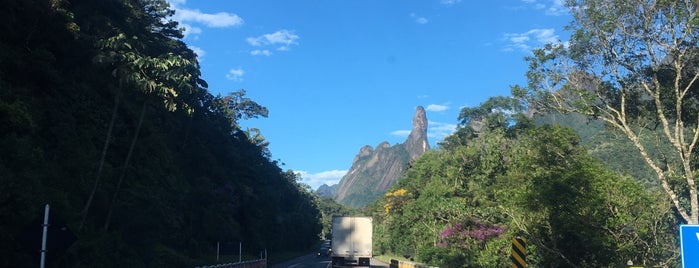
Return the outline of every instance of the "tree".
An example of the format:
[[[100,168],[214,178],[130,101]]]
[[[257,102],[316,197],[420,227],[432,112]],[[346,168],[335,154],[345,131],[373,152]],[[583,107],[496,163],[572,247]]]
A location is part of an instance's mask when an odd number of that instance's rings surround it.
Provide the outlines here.
[[[508,97],[500,96],[496,96],[488,99],[477,107],[466,107],[461,109],[458,119],[459,123],[457,131],[439,143],[440,147],[447,149],[451,149],[460,145],[466,145],[468,141],[474,139],[481,133],[497,129],[502,129],[506,131],[508,136],[512,137],[525,129],[533,126],[532,121],[523,113],[525,108],[520,100]]]
[[[227,117],[229,120],[231,125],[236,129],[240,128],[238,121],[241,119],[248,119],[261,117],[267,117],[269,112],[267,108],[245,96],[246,92],[245,90],[239,90],[234,92],[230,92],[227,96],[220,98],[225,104],[227,108]]]
[[[175,13],[164,0],[150,0],[137,3],[138,9],[134,9],[130,15],[136,19],[116,29],[117,34],[99,39],[96,44],[100,52],[94,59],[95,63],[107,66],[112,69],[111,73],[118,82],[113,110],[92,190],[82,212],[82,219],[78,229],[83,227],[101,178],[102,169],[112,133],[117,110],[124,86],[145,94],[135,132],[122,168],[122,175],[118,178],[117,188],[112,199],[114,203],[120,190],[127,169],[145,116],[148,100],[155,99],[161,100],[169,111],[175,111],[178,107],[191,113],[192,107],[188,103],[181,101],[180,94],[188,94],[197,89],[197,83],[200,83],[198,65],[192,51],[188,49],[184,43],[178,40],[182,35],[176,27],[177,23],[171,20],[165,20]],[[108,229],[112,211],[111,205],[104,228]]]
[[[574,112],[602,121],[628,138],[651,169],[682,220],[691,224],[699,224],[699,202],[697,198],[696,171],[699,164],[695,147],[699,139],[699,116],[696,105],[699,100],[696,82],[699,77],[697,67],[697,45],[699,41],[699,6],[696,1],[615,0],[605,1],[583,0],[572,0],[567,3],[574,20],[569,27],[573,34],[568,44],[551,44],[533,51],[533,56],[527,58],[531,66],[527,73],[528,83],[526,87],[516,86],[512,88],[513,96],[528,100],[529,107],[538,110],[553,109],[562,112]],[[664,144],[670,144],[673,150],[669,153],[662,149]]]
[[[65,267],[163,267],[198,266],[213,262],[217,241],[245,242],[243,255],[258,255],[263,248],[276,252],[310,248],[321,229],[320,214],[308,189],[290,172],[283,172],[265,149],[265,140],[256,133],[253,139],[229,123],[228,105],[207,91],[194,55],[179,39],[181,34],[172,22],[165,19],[169,14],[165,0],[122,0],[106,1],[25,0],[4,2],[0,14],[0,49],[0,219],[0,267],[33,267],[35,248],[29,249],[22,245],[24,229],[36,233],[30,223],[42,214],[43,205],[50,202],[53,212],[58,212],[72,230],[77,231],[84,222],[79,239],[63,254],[49,254],[46,266]]]
[[[646,190],[640,183],[627,177],[621,177],[608,170],[599,162],[587,153],[587,149],[581,145],[580,138],[571,129],[559,126],[544,125],[519,138],[510,154],[511,161],[508,165],[508,174],[501,179],[501,184],[508,185],[497,193],[502,201],[501,208],[509,217],[510,222],[515,223],[516,229],[529,240],[532,263],[544,267],[611,267],[623,260],[629,260],[646,265],[674,265],[676,261],[675,235],[676,231],[669,205],[654,192]]]

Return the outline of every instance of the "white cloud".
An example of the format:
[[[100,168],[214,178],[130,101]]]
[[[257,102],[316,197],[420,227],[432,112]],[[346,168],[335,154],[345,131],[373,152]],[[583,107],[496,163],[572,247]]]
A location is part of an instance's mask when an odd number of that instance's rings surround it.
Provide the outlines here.
[[[266,50],[255,49],[257,50],[252,50],[250,53],[251,55],[256,56],[260,55],[263,56],[270,56],[272,53],[268,50],[264,49]]]
[[[510,51],[515,50],[515,49],[528,52],[532,50],[532,48],[541,46],[550,43],[559,43],[560,41],[558,35],[556,35],[554,29],[533,29],[523,33],[508,33],[504,34],[504,38],[508,43],[503,50]]]
[[[424,17],[418,17],[415,13],[411,13],[410,16],[410,17],[414,19],[416,23],[420,24],[424,24],[428,23],[428,19]]]
[[[236,68],[238,69],[232,68],[234,69],[230,69],[228,73],[226,74],[226,78],[230,80],[237,81],[242,81],[242,78],[245,72],[244,71],[242,68]]]
[[[567,7],[565,5],[565,0],[522,0],[525,4],[532,5],[535,9],[540,10],[544,10],[545,15],[554,16],[559,16],[564,15],[568,13]]]
[[[428,111],[439,112],[444,111],[449,109],[449,106],[446,105],[430,104],[426,107],[426,111]]]
[[[445,123],[441,122],[430,121],[428,122],[427,137],[432,138],[436,139],[440,141],[451,134],[456,131],[457,125],[455,124]],[[390,133],[390,134],[394,136],[403,137],[408,137],[412,130],[396,130]]]
[[[565,1],[563,0],[553,0],[551,6],[549,6],[546,10],[546,14],[549,15],[555,16],[559,16],[567,14],[568,10],[565,6]]]
[[[451,5],[456,4],[461,2],[463,0],[440,0],[440,3],[446,5]]]
[[[390,134],[394,136],[405,137],[409,136],[409,135],[411,132],[411,130],[395,130],[397,131],[392,131]]]
[[[555,30],[553,29],[536,29],[530,31],[536,38],[537,41],[542,44],[560,42],[559,37],[555,34]]]
[[[168,2],[172,5],[170,6],[178,5],[182,5],[186,3],[186,0],[168,0]]]
[[[520,34],[514,34],[511,36],[509,36],[509,40],[514,43],[523,43],[529,41],[529,39],[530,39],[528,35]]]
[[[429,121],[428,124],[427,136],[430,138],[435,138],[441,141],[442,140],[456,131],[457,125],[455,124],[445,123],[441,122]]]
[[[202,24],[209,27],[221,28],[228,27],[234,27],[242,25],[244,22],[242,18],[237,15],[233,13],[222,12],[214,13],[204,13],[196,9],[192,9],[178,8],[173,18],[177,21],[184,23],[190,22],[194,22]]]
[[[197,9],[189,9],[184,7],[186,0],[168,0],[168,1],[172,9],[176,11],[172,19],[178,22],[181,27],[185,28],[184,35],[187,37],[196,36],[202,32],[201,26],[208,27],[220,28],[231,27],[236,27],[242,25],[244,22],[242,18],[235,14],[226,12],[208,13],[202,12]]]
[[[291,45],[298,45],[297,40],[301,37],[288,30],[284,29],[273,33],[268,34],[264,34],[260,36],[256,37],[249,37],[245,40],[252,46],[258,47],[265,46],[278,46],[277,50],[281,51],[285,51],[289,50]]]
[[[206,53],[203,49],[199,47],[193,46],[190,45],[189,48],[197,54],[199,61],[203,60],[202,59],[206,54]]]
[[[186,38],[191,36],[195,36],[195,39],[200,33],[201,35],[202,30],[201,28],[192,26],[188,24],[184,23],[180,23],[179,26],[182,28],[184,28],[184,32],[183,33],[185,37]]]
[[[317,173],[310,173],[306,171],[296,171],[297,175],[301,177],[303,182],[311,186],[312,189],[315,190],[320,186],[324,184],[331,186],[338,183],[342,178],[348,171],[346,170],[330,170],[328,171],[324,171]]]

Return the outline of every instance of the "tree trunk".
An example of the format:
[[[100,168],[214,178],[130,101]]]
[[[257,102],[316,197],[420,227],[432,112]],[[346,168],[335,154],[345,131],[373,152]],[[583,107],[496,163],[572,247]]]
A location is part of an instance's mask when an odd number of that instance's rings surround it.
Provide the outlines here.
[[[638,136],[626,123],[625,118],[618,118],[618,122],[608,118],[602,118],[605,121],[612,124],[626,135],[626,136],[638,150],[643,159],[646,163],[655,173],[663,189],[670,199],[670,200],[680,216],[682,218],[688,223],[693,224],[697,224],[692,222],[692,217],[696,217],[696,215],[689,215],[686,210],[682,206],[680,200],[676,193],[672,188],[665,173],[661,167],[657,165],[657,164],[649,154]],[[664,124],[667,124],[665,120]]]
[[[188,139],[190,135],[191,130],[194,118],[195,115],[193,114],[189,116],[189,121],[187,125],[184,138],[182,139],[182,143],[180,147],[180,150],[184,150],[186,146]]]
[[[119,104],[121,96],[121,94],[119,91],[116,96],[110,121],[108,128],[107,134],[104,145],[102,151],[94,184],[90,195],[86,203],[84,208],[81,213],[82,217],[78,228],[78,232],[82,229],[85,223],[88,213],[90,207],[95,195],[101,180],[101,175],[106,156],[111,138]]]
[[[104,227],[104,231],[108,230],[116,201],[119,192],[124,179],[127,172],[130,160],[137,141],[142,124],[144,120],[145,113],[147,101],[144,101],[135,133],[129,148],[118,182],[110,204],[107,216]]]

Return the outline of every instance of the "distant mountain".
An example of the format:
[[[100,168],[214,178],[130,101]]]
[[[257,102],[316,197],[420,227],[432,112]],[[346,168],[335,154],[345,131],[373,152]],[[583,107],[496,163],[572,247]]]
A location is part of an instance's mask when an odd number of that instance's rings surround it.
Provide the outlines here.
[[[338,184],[334,184],[331,186],[326,185],[328,184],[324,184],[320,186],[319,187],[315,192],[319,197],[332,197],[338,186]]]
[[[388,142],[382,142],[374,148],[368,145],[362,147],[354,159],[351,167],[347,174],[341,179],[333,196],[338,203],[355,208],[360,208],[373,201],[385,193],[389,186],[395,183],[398,178],[408,165],[430,149],[427,137],[427,122],[426,113],[423,107],[418,106],[413,118],[413,129],[404,143],[391,146]]]
[[[544,124],[559,124],[572,128],[581,138],[582,143],[588,148],[588,153],[592,156],[598,159],[608,168],[620,174],[631,176],[648,187],[653,188],[661,187],[656,179],[654,171],[648,167],[634,145],[625,137],[620,134],[615,132],[613,128],[605,127],[604,122],[596,120],[592,120],[582,115],[574,113],[567,114],[553,113],[541,114],[534,117],[535,123],[539,125]],[[657,144],[652,135],[649,135],[643,139],[646,144]],[[670,145],[661,145],[668,150]],[[656,135],[663,135],[661,132]],[[659,132],[663,130],[655,130]]]

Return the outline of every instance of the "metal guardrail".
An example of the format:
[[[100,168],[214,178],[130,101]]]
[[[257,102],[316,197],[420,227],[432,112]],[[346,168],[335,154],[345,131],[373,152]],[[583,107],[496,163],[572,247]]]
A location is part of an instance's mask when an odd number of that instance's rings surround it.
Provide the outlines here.
[[[265,259],[258,259],[260,260],[255,260],[245,261],[233,263],[218,264],[214,265],[200,266],[194,267],[197,268],[266,268],[267,266],[267,260]]]

